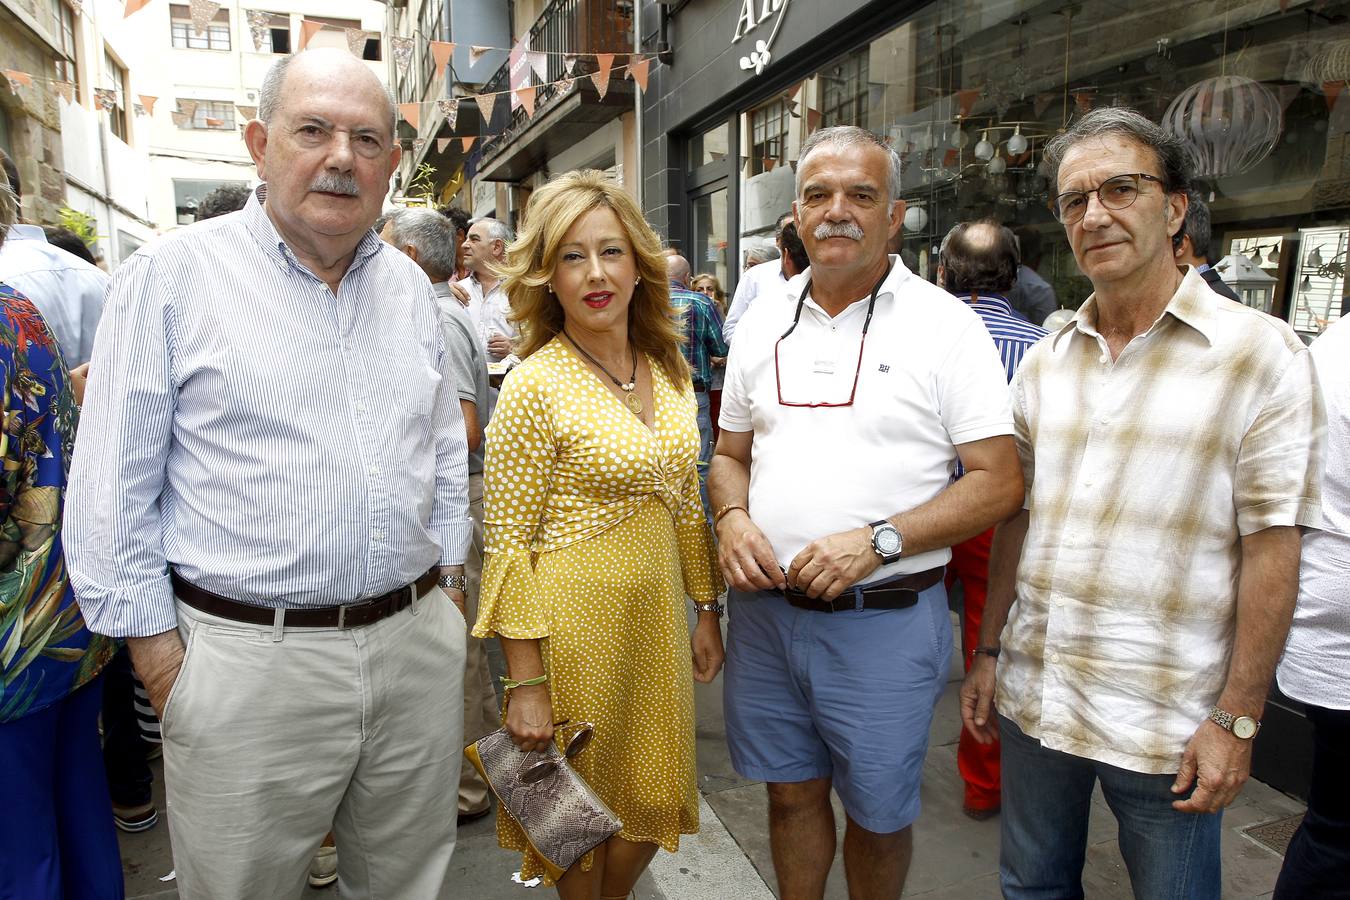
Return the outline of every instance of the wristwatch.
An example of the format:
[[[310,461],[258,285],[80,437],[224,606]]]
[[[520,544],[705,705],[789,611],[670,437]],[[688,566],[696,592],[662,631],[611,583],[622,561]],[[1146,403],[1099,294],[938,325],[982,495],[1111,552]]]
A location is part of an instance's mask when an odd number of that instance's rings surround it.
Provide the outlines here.
[[[449,574],[439,576],[437,583],[440,588],[457,590],[462,592],[466,592],[467,586],[467,577],[462,574]]]
[[[724,605],[715,600],[707,602],[695,602],[694,607],[699,612],[710,612],[715,614],[720,618],[726,610]]]
[[[1236,716],[1215,706],[1210,709],[1208,719],[1243,740],[1250,740],[1255,737],[1261,726],[1260,722],[1248,716]]]
[[[871,545],[874,552],[880,557],[882,564],[888,564],[896,561],[900,558],[902,550],[902,538],[897,529],[888,521],[884,519],[876,522],[869,523],[872,533]]]

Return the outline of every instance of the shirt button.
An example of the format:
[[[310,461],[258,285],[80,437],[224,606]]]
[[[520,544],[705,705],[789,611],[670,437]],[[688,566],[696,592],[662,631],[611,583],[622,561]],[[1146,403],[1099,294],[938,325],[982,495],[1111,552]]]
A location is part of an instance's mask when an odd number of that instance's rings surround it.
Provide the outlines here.
[[[1052,652],[1049,656],[1049,660],[1053,663],[1059,663],[1059,654],[1056,652]]]
[[[1062,607],[1064,604],[1064,599],[1062,595],[1056,594],[1052,596],[1053,604],[1057,607]]]
[[[1109,358],[1106,354],[1099,357],[1099,362],[1103,364],[1107,364],[1109,362]]]
[[[356,408],[357,412],[365,413],[365,405],[362,403],[357,403]]]
[[[372,475],[380,475],[380,468],[376,465],[371,465],[368,472]]]
[[[383,540],[384,536],[384,532],[380,530],[376,530],[371,533],[374,540]]]

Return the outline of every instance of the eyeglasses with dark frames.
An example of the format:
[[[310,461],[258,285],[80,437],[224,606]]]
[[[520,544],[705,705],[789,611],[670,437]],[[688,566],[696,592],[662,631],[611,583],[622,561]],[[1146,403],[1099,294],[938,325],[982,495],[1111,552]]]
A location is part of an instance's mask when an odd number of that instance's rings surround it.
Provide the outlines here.
[[[1146,173],[1129,173],[1114,176],[1104,181],[1095,189],[1087,191],[1066,191],[1055,197],[1051,204],[1051,210],[1056,219],[1064,225],[1075,224],[1085,216],[1089,205],[1089,197],[1095,195],[1102,206],[1113,211],[1127,208],[1135,202],[1140,194],[1140,180],[1149,181],[1162,185],[1166,183],[1163,179]]]
[[[797,402],[784,400],[781,381],[779,359],[779,346],[795,329],[800,319],[806,296],[811,292],[812,282],[808,281],[799,297],[792,324],[775,343],[774,348],[775,375],[778,401],[781,406],[805,408],[840,408],[853,406],[860,376],[862,358],[865,348],[865,343],[879,292],[894,265],[888,261],[887,268],[872,290],[862,330],[852,386],[847,400],[842,402],[813,401]]]

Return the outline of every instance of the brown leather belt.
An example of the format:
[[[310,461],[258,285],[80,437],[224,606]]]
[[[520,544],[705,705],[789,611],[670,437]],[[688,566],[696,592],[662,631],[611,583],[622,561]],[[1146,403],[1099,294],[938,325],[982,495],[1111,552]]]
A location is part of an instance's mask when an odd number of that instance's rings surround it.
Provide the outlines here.
[[[310,608],[284,608],[284,626],[345,629],[367,625],[396,614],[412,604],[415,590],[418,599],[435,586],[438,578],[438,567],[433,567],[416,581],[377,597],[346,605]],[[181,578],[174,569],[170,573],[175,595],[189,606],[208,614],[247,624],[273,626],[277,624],[277,609],[242,603],[202,589]]]
[[[932,569],[899,577],[879,585],[859,588],[855,587],[844,592],[832,601],[811,597],[796,589],[788,588],[783,591],[785,599],[793,606],[807,610],[830,613],[860,609],[894,610],[907,608],[916,604],[920,593],[941,581],[944,575],[944,567],[937,567]]]

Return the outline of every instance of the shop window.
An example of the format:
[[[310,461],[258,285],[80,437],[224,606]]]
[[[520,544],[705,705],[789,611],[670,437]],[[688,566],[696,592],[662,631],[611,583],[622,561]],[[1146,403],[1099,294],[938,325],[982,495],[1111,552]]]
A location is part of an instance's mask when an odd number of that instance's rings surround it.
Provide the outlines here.
[[[695,274],[713,273],[725,290],[729,285],[727,259],[727,189],[719,189],[693,199],[693,252],[687,257]]]
[[[1295,282],[1290,320],[1296,330],[1309,339],[1316,337],[1343,315],[1347,304],[1346,291],[1346,272],[1348,241],[1350,230],[1344,227],[1300,229],[1297,266],[1294,274]]]
[[[724,122],[717,126],[693,137],[689,143],[688,170],[693,172],[705,165],[722,162],[727,157],[730,125]]]
[[[786,101],[779,99],[753,110],[750,115],[749,174],[753,175],[768,171],[786,159],[787,144],[790,118]]]
[[[221,7],[203,32],[198,32],[193,24],[189,7],[185,5],[170,4],[171,30],[171,42],[173,47],[184,49],[205,49],[221,51],[229,51],[231,47],[231,37],[229,9]]]
[[[866,111],[868,95],[868,53],[864,50],[850,55],[838,63],[828,67],[819,77],[821,82],[821,124],[825,127],[840,125],[866,125]]]

